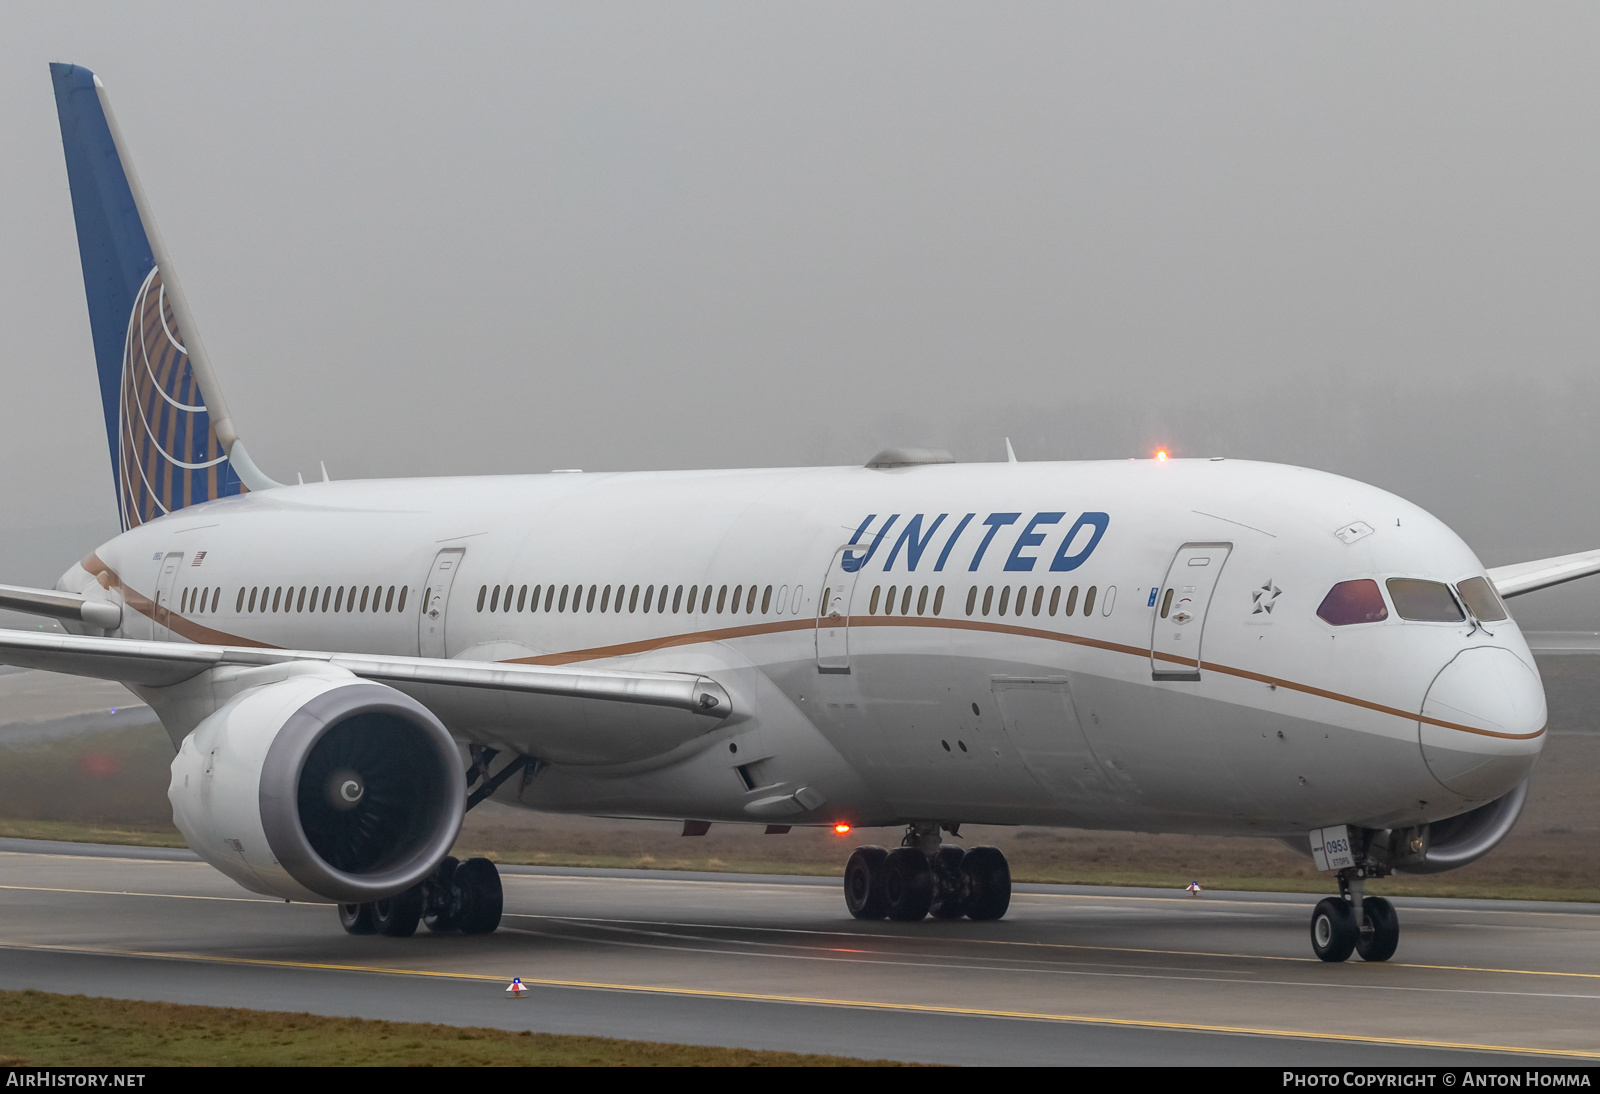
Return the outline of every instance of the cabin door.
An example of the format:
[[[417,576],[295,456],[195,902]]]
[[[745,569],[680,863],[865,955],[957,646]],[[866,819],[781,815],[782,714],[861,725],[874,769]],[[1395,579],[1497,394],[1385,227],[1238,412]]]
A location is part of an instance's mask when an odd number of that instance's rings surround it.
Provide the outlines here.
[[[154,628],[153,637],[157,640],[172,640],[173,636],[169,627],[174,600],[178,593],[177,586],[184,556],[181,552],[167,552],[163,558],[156,591]]]
[[[823,583],[823,591],[819,601],[816,631],[816,653],[818,672],[848,674],[851,670],[848,644],[850,607],[857,576],[855,572],[846,572],[842,563],[846,554],[861,550],[858,546],[845,546],[835,552]]]
[[[1190,543],[1178,548],[1158,595],[1151,641],[1151,665],[1153,680],[1196,681],[1201,680],[1201,643],[1204,624],[1216,584],[1231,549],[1230,543]]]
[[[444,658],[448,656],[445,641],[448,599],[457,570],[464,555],[464,547],[441,549],[437,554],[424,586],[424,594],[420,599],[419,632],[419,655],[423,657]]]

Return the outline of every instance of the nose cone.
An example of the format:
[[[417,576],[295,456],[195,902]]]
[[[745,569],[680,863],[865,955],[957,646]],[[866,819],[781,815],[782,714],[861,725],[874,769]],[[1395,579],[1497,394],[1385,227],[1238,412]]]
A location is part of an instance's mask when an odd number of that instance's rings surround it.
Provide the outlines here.
[[[1493,646],[1463,650],[1437,675],[1424,700],[1418,734],[1424,758],[1432,774],[1448,789],[1472,801],[1490,801],[1502,796],[1527,777],[1543,745],[1547,712],[1542,684],[1535,670],[1511,651]]]

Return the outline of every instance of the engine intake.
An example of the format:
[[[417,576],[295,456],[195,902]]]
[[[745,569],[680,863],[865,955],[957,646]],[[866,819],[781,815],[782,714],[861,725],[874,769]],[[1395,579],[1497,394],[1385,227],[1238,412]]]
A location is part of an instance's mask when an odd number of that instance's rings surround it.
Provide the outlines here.
[[[454,843],[465,809],[465,781],[458,749],[434,714],[393,687],[359,681],[346,672],[323,669],[246,689],[204,720],[186,737],[172,766],[171,798],[176,823],[195,852],[251,890],[292,899],[363,903],[395,895],[429,876]]]

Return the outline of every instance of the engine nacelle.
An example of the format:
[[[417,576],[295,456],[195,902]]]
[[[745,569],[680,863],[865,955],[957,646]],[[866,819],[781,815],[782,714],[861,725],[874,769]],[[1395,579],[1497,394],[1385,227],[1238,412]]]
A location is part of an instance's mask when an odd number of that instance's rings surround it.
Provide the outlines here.
[[[359,904],[389,897],[414,885],[435,869],[457,838],[465,808],[465,778],[458,749],[440,721],[421,704],[391,687],[362,681],[339,669],[315,671],[245,689],[198,724],[185,738],[173,763],[169,796],[178,828],[199,856],[252,891],[295,900]]]
[[[1525,780],[1504,796],[1470,811],[1417,829],[1405,830],[1392,839],[1392,862],[1397,871],[1407,874],[1426,874],[1443,872],[1467,865],[1486,855],[1508,834],[1519,817],[1528,795],[1529,781]]]

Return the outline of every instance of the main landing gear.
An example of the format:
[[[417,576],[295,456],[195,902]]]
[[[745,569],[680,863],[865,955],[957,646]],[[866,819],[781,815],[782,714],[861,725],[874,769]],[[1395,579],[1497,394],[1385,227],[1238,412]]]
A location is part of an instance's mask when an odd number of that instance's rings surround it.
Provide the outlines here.
[[[1313,950],[1322,961],[1335,963],[1345,961],[1355,951],[1364,961],[1387,961],[1396,952],[1399,936],[1398,916],[1393,906],[1386,898],[1364,896],[1364,884],[1369,872],[1363,867],[1341,869],[1338,873],[1341,896],[1325,898],[1317,904],[1312,917],[1310,931]]]
[[[390,898],[369,903],[339,905],[340,923],[349,934],[381,934],[393,937],[411,937],[420,923],[434,933],[487,934],[497,929],[503,912],[503,893],[497,869],[489,859],[473,858],[462,862],[447,856],[431,876],[418,884]]]
[[[846,864],[844,883],[847,908],[856,919],[916,922],[929,915],[943,919],[995,920],[1003,917],[1009,906],[1011,882],[1008,864],[1000,849],[992,847],[961,848],[941,845],[939,825],[912,824],[900,846],[892,851],[876,846],[858,847]],[[955,836],[959,826],[953,824],[946,829]]]

